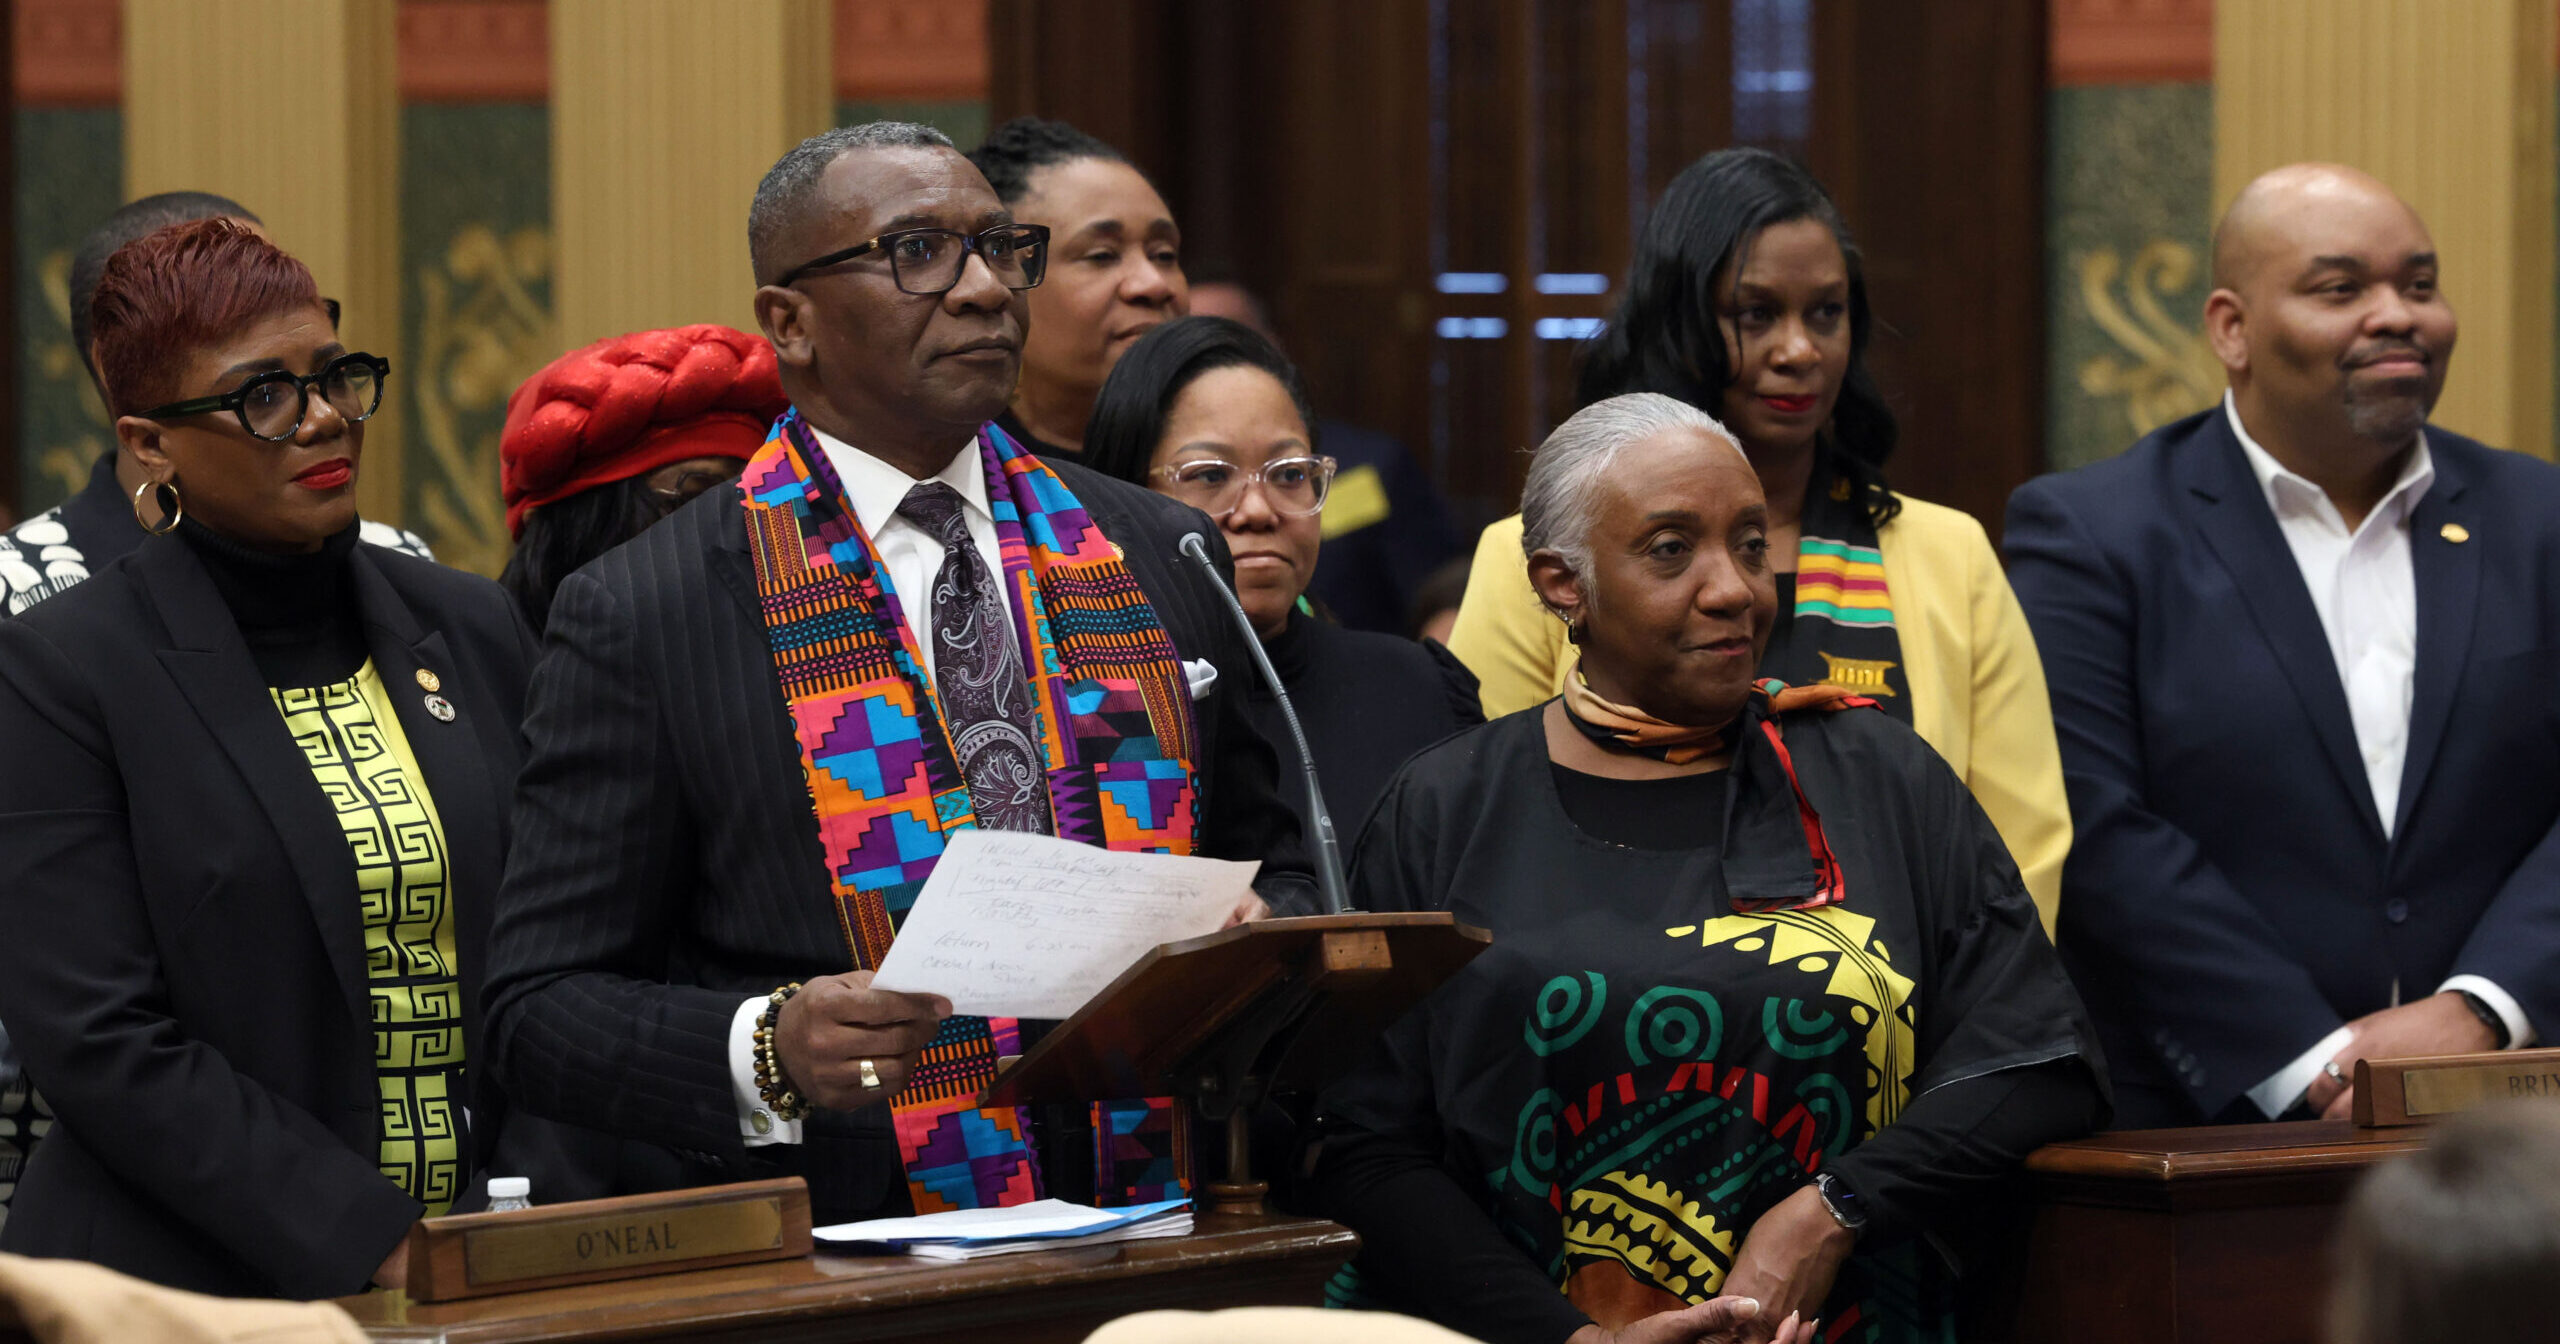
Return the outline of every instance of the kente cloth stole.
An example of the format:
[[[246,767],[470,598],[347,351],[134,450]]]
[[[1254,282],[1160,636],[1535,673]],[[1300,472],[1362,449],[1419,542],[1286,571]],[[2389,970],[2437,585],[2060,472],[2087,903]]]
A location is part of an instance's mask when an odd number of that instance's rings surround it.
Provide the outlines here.
[[[953,830],[975,826],[971,800],[899,597],[818,442],[794,410],[785,413],[742,475],[745,517],[770,653],[786,697],[843,933],[856,968],[876,969]],[[1055,474],[990,423],[976,441],[999,539],[1003,583],[1034,692],[1034,719],[1057,836],[1118,851],[1190,854],[1196,829],[1196,727],[1178,653],[1120,555]],[[1022,1112],[971,1105],[1003,1056],[1020,1052],[1018,1024],[1010,1019],[951,1017],[925,1050],[909,1086],[893,1104],[893,1123],[916,1212],[1009,1205],[1042,1197],[1043,1184]],[[1127,1162],[1097,1167],[1098,1192],[1151,1201],[1181,1189],[1166,1146],[1135,1141],[1107,1149]],[[1099,1103],[1094,1129],[1135,1138],[1160,1128],[1163,1102]]]
[[[1879,708],[1907,725],[1913,720],[1908,683],[1876,531],[1853,494],[1849,480],[1826,469],[1819,471],[1808,493],[1801,521],[1793,611],[1763,658],[1762,671],[1793,686],[1827,683],[1875,699]]]

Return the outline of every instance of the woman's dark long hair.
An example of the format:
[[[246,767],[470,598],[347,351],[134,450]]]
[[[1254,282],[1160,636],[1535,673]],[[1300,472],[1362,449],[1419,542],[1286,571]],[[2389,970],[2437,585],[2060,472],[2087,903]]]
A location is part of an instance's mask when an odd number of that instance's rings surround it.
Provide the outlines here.
[[[658,501],[643,475],[601,485],[537,507],[526,514],[512,554],[497,582],[509,592],[536,633],[545,629],[554,594],[562,581],[581,567],[654,525],[663,515]]]
[[[1732,148],[1706,155],[1675,176],[1645,224],[1622,295],[1605,328],[1584,352],[1577,388],[1578,407],[1630,392],[1668,394],[1717,415],[1737,372],[1718,320],[1721,283],[1745,264],[1750,244],[1768,227],[1804,219],[1818,220],[1832,232],[1844,256],[1848,276],[1851,343],[1847,371],[1821,448],[1815,478],[1844,478],[1872,525],[1881,526],[1901,511],[1882,470],[1897,443],[1898,427],[1864,361],[1873,328],[1860,255],[1833,200],[1815,178],[1794,162],[1764,149]]]
[[[1282,384],[1312,435],[1314,418],[1296,370],[1272,342],[1238,322],[1223,317],[1192,316],[1162,324],[1140,337],[1122,356],[1100,388],[1084,440],[1083,464],[1101,473],[1152,489],[1148,473],[1171,407],[1190,382],[1215,369],[1240,366],[1260,369]]]

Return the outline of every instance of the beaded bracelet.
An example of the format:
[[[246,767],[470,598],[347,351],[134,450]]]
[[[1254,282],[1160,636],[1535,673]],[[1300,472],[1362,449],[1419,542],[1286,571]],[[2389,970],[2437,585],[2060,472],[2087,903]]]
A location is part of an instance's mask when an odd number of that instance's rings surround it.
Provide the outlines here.
[[[777,1119],[794,1122],[807,1116],[813,1108],[795,1091],[781,1064],[777,1044],[779,1014],[783,1005],[803,987],[799,981],[772,990],[768,1005],[758,1020],[754,1033],[754,1064],[758,1094]]]

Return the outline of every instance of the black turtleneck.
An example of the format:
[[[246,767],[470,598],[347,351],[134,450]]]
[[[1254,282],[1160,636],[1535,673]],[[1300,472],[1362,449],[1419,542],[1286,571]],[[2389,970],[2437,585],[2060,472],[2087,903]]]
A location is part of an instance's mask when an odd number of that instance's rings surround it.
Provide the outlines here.
[[[176,531],[200,560],[235,621],[267,686],[278,689],[317,687],[349,680],[363,667],[367,650],[348,572],[350,556],[359,542],[359,524],[353,524],[328,539],[318,551],[304,554],[277,554],[246,548],[186,518]]]

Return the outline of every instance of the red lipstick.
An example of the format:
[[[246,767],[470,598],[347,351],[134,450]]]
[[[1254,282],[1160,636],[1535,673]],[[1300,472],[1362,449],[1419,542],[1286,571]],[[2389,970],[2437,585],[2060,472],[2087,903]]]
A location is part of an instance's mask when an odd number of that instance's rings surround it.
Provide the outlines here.
[[[316,491],[329,491],[343,487],[351,481],[354,473],[354,463],[349,459],[341,457],[327,460],[304,470],[292,478],[295,483]]]
[[[1817,398],[1812,395],[1782,396],[1763,394],[1758,398],[1772,408],[1783,414],[1794,415],[1802,414],[1812,410],[1817,403]]]

